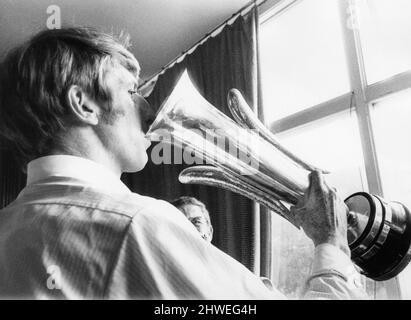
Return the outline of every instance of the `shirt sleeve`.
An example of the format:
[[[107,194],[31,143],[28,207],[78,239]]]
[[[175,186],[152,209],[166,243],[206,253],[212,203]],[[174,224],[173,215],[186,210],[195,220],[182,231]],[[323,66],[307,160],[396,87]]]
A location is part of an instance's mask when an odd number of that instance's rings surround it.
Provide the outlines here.
[[[330,244],[322,244],[315,247],[314,259],[311,276],[307,279],[305,289],[302,296],[303,299],[342,299],[346,300],[350,299],[369,299],[363,287],[360,276],[349,257],[342,250],[335,246]]]
[[[279,291],[267,289],[261,280],[240,263],[203,239],[192,224],[176,209],[167,203],[167,205],[159,201],[156,206],[145,209],[145,212],[135,216],[126,232],[118,255],[114,260],[112,271],[106,287],[105,297],[112,299],[246,299],[285,299]]]

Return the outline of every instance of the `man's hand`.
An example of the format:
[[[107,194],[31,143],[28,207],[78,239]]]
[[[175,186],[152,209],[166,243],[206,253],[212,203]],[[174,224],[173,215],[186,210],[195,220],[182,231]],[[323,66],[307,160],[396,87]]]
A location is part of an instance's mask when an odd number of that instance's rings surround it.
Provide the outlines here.
[[[350,257],[350,252],[347,239],[347,218],[348,208],[336,193],[335,189],[331,189],[326,183],[321,173],[317,172],[311,172],[309,176],[309,186],[304,195],[299,201],[296,206],[291,207],[291,211],[295,216],[296,221],[300,224],[307,236],[313,241],[315,246],[322,244],[327,243],[337,246],[342,250]]]

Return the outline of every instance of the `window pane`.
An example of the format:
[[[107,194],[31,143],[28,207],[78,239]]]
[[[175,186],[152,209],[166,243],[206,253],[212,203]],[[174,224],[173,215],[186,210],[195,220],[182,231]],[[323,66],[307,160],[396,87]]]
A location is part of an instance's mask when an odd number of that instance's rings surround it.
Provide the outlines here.
[[[345,198],[354,192],[367,191],[367,186],[359,133],[355,113],[343,112],[312,123],[308,125],[287,131],[278,136],[282,144],[297,154],[303,159],[321,168],[331,171],[326,177],[327,182],[332,186],[336,187],[341,197]],[[274,215],[273,238],[275,251],[274,270],[274,281],[284,292],[292,297],[298,297],[297,289],[308,275],[313,256],[313,246],[310,240],[303,233],[298,231],[290,224],[281,218]]]
[[[390,96],[375,104],[372,109],[372,118],[378,156],[379,165],[383,186],[384,196],[387,200],[398,201],[402,202],[411,210],[411,146],[410,142],[411,132],[411,90],[406,90]],[[399,276],[400,287],[402,292],[403,298],[411,299],[411,266],[409,265]]]
[[[296,112],[320,103],[350,91],[349,79],[343,45],[340,19],[338,11],[338,0],[305,0],[298,2],[284,12],[272,18],[263,24],[260,29],[260,47],[262,67],[262,82],[266,121],[269,126],[274,121]]]
[[[371,0],[355,0],[363,53],[364,60],[368,82],[373,83],[380,81],[386,78],[405,71],[411,69],[411,21],[410,17],[411,9],[411,1],[407,0]]]

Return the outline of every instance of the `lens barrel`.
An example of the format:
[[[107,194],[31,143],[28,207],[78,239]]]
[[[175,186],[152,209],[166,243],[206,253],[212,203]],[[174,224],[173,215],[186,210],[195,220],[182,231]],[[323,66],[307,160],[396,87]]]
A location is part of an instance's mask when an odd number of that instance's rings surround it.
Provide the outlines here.
[[[374,280],[381,281],[390,279],[396,276],[407,266],[411,259],[411,215],[407,207],[398,202],[387,202],[381,197],[363,192],[359,192],[348,197],[345,202],[350,211],[347,220],[348,229],[347,236],[353,262],[360,267],[364,275]]]

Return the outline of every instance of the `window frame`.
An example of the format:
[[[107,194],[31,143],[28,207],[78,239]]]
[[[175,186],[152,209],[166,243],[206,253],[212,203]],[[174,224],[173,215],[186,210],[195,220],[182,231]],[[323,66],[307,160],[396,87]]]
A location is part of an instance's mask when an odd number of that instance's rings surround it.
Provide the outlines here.
[[[340,22],[342,26],[342,40],[344,44],[350,83],[352,91],[275,121],[269,128],[273,133],[279,133],[346,110],[355,110],[357,117],[369,192],[383,197],[384,193],[378,164],[378,160],[370,113],[372,104],[390,94],[398,92],[411,87],[411,69],[373,84],[368,84],[367,81],[359,31],[355,24],[348,28],[349,19],[356,17],[354,0],[339,0]],[[286,10],[304,0],[268,0],[259,7],[260,25],[266,23],[284,13]],[[401,287],[397,276],[389,281],[372,283],[375,299],[393,298],[401,299]]]

